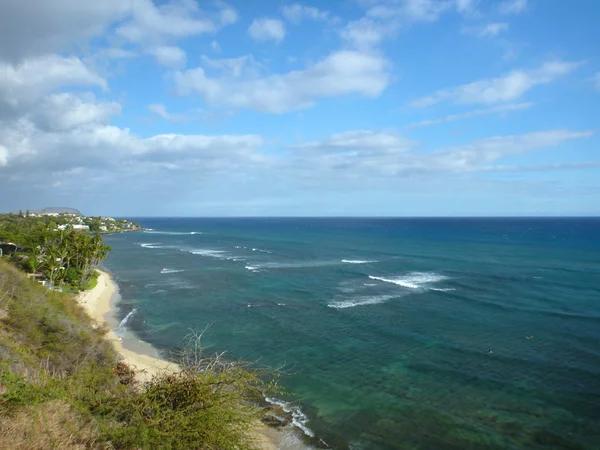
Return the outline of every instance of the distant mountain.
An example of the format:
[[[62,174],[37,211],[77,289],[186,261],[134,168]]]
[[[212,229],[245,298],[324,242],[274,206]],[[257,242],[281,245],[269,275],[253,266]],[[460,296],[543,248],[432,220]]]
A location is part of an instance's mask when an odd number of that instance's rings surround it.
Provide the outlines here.
[[[65,214],[72,214],[81,215],[80,211],[76,209],[72,208],[62,207],[49,207],[35,212],[39,214],[48,214],[52,213]]]

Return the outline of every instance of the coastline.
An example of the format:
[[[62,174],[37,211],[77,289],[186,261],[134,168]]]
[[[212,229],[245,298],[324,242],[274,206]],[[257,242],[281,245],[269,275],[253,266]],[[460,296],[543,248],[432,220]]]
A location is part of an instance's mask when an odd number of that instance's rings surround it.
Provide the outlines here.
[[[118,336],[116,331],[117,325],[114,313],[114,307],[118,297],[118,287],[110,275],[104,271],[98,270],[100,274],[96,285],[92,290],[79,294],[78,301],[98,324],[106,324],[109,330],[106,337],[113,345],[125,362],[136,369],[141,377],[141,381],[146,381],[156,374],[166,371],[176,371],[181,368],[176,364],[160,358],[157,351],[149,344],[140,341],[136,342],[129,336]],[[147,353],[153,353],[157,356],[151,356]]]
[[[97,284],[93,289],[81,293],[77,296],[77,300],[95,322],[108,327],[108,332],[104,338],[111,342],[117,352],[127,364],[135,368],[139,381],[146,382],[156,375],[165,372],[173,372],[181,369],[179,365],[161,358],[157,350],[152,345],[137,339],[129,333],[125,333],[121,336],[117,335],[118,321],[115,315],[115,306],[119,299],[118,286],[111,276],[106,272],[98,269],[99,275]],[[275,450],[282,448],[281,444],[284,436],[282,432],[259,423],[257,427],[257,443],[259,450]]]

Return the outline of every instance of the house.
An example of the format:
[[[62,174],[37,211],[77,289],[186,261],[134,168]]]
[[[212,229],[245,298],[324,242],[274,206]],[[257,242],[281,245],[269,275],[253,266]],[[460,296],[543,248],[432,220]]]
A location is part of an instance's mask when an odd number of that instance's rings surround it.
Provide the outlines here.
[[[75,224],[71,227],[75,230],[89,230],[89,226],[87,225]]]

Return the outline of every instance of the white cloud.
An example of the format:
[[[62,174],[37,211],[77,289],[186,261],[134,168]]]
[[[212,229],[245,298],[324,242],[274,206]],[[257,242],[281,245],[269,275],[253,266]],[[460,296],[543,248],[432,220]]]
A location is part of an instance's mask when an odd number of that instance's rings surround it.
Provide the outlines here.
[[[465,15],[474,17],[479,15],[477,8],[478,3],[479,5],[479,0],[456,0],[456,8],[458,12]]]
[[[295,24],[299,23],[305,19],[325,21],[329,18],[329,12],[320,10],[318,8],[312,7],[307,6],[295,3],[297,4],[285,5],[282,9],[282,13],[285,18],[289,21]]]
[[[108,58],[117,59],[124,59],[133,58],[138,56],[136,52],[130,50],[126,50],[119,48],[105,48],[100,53]]]
[[[504,114],[508,112],[519,111],[531,108],[534,103],[524,103],[506,104],[484,109],[479,109],[460,114],[448,115],[440,118],[422,121],[410,124],[404,128],[411,129],[418,128],[467,119],[488,115],[497,114]]]
[[[189,0],[172,1],[157,7],[152,0],[134,0],[132,4],[131,19],[117,28],[116,33],[120,36],[132,42],[142,43],[147,41],[154,42],[160,42],[166,38],[181,38],[206,33],[214,32],[217,27],[212,19],[201,16],[201,11],[196,2]]]
[[[377,97],[386,88],[389,78],[387,61],[379,56],[352,51],[340,51],[331,54],[324,59],[306,69],[262,77],[258,76],[240,79],[220,79],[208,77],[203,67],[175,73],[175,87],[180,95],[195,93],[201,96],[208,105],[251,109],[262,112],[278,114],[310,107],[320,98],[333,97],[351,94],[358,94],[370,97]]]
[[[85,42],[91,37],[98,36],[107,30],[110,24],[116,21],[124,19],[131,11],[131,2],[120,0],[86,1],[76,0],[57,0],[53,1],[41,0],[2,0],[0,19],[0,59],[5,59],[14,62],[26,57],[30,58],[47,52],[68,50],[78,43]]]
[[[415,107],[427,107],[445,101],[450,101],[460,104],[492,104],[517,100],[534,86],[551,82],[558,78],[567,74],[579,67],[582,63],[572,62],[565,62],[556,60],[545,63],[537,69],[529,70],[514,70],[502,77],[478,81],[453,88],[438,91],[429,96],[421,98],[410,104]]]
[[[175,68],[179,67],[184,66],[187,58],[184,50],[177,46],[159,46],[149,50],[149,53],[153,55],[158,63],[163,66]]]
[[[0,145],[0,166],[6,166],[8,162],[8,151],[4,146]]]
[[[491,38],[496,37],[502,32],[508,31],[509,27],[508,23],[500,23],[489,23],[485,25],[477,27],[468,27],[463,29],[463,33],[470,34],[483,38]]]
[[[505,0],[499,5],[498,9],[501,14],[519,14],[523,12],[527,9],[528,4],[528,0]]]
[[[158,115],[164,119],[169,121],[170,116],[166,109],[166,106],[162,104],[152,104],[148,105],[148,110]]]
[[[217,4],[220,8],[219,19],[220,25],[224,27],[225,26],[231,25],[235,23],[239,20],[238,14],[236,10],[223,2],[217,2]]]
[[[222,76],[229,78],[249,77],[254,78],[259,77],[262,66],[256,62],[252,55],[245,55],[240,57],[232,58],[212,59],[205,55],[202,55],[201,58],[203,66],[210,69],[214,69],[220,71]]]
[[[108,124],[113,117],[121,113],[121,105],[116,102],[110,102],[96,103],[95,98],[92,94],[82,95],[78,96],[71,93],[60,93],[50,95],[34,108],[33,112],[30,114],[39,128],[52,131],[64,131],[84,127],[90,124]]]
[[[335,180],[348,179],[365,181],[382,177],[439,173],[470,172],[498,170],[497,162],[507,157],[520,155],[542,149],[555,147],[568,141],[588,138],[593,135],[593,131],[574,131],[557,129],[518,135],[498,136],[479,140],[469,144],[430,152],[413,151],[419,144],[390,132],[381,132],[365,130],[341,133],[322,140],[297,145],[290,147],[294,152],[291,163],[287,167],[289,177],[296,168],[302,176]],[[528,166],[519,166],[525,171]]]
[[[360,151],[367,152],[373,151],[380,152],[404,152],[415,146],[414,142],[390,132],[369,130],[356,130],[335,134],[325,139],[320,141],[298,144],[291,147],[297,150],[314,150],[320,153],[335,153],[340,152],[344,153]]]
[[[358,48],[371,48],[386,38],[394,37],[400,29],[409,27],[414,24],[433,23],[439,20],[443,14],[454,11],[469,17],[475,17],[479,15],[477,8],[478,0],[358,0],[366,9],[365,16],[360,19],[351,21],[340,31],[341,37]]]
[[[486,165],[505,157],[523,154],[543,148],[555,147],[567,141],[572,140],[588,138],[595,134],[591,131],[585,131],[579,132],[563,129],[552,130],[516,135],[493,137],[480,140],[466,146],[451,148],[437,152],[434,157],[440,167],[457,170],[472,171],[478,170],[482,165]]]
[[[7,114],[8,110],[19,111],[24,107],[37,101],[46,94],[64,86],[97,86],[103,89],[107,89],[107,83],[102,77],[91,71],[78,57],[64,57],[56,55],[47,55],[27,59],[17,64],[12,64],[0,61],[0,116]]]
[[[189,118],[184,114],[177,114],[169,113],[165,105],[163,104],[150,104],[147,108],[150,112],[159,116],[165,120],[175,122],[179,122],[187,120]]]
[[[255,40],[262,41],[274,40],[277,44],[284,40],[286,33],[285,27],[282,21],[275,19],[261,18],[254,20],[248,29],[249,35]]]
[[[345,27],[340,30],[340,34],[342,38],[354,46],[360,49],[368,49],[377,45],[388,35],[394,31],[383,24],[367,17],[364,17],[358,20],[350,21]]]
[[[210,44],[211,49],[215,52],[218,53],[221,51],[221,47],[219,43],[217,41],[213,40]]]

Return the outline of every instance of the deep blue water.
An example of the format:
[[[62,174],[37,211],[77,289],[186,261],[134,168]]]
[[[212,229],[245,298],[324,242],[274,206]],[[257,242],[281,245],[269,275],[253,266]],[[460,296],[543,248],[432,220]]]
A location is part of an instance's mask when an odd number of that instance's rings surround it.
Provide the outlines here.
[[[105,264],[117,277],[122,297],[120,318],[135,310],[126,324],[145,340],[166,351],[178,347],[191,329],[199,331],[211,324],[204,341],[215,351],[227,350],[229,356],[285,369],[284,385],[309,419],[304,424],[333,448],[377,449],[381,448],[442,449],[493,448],[600,448],[600,218],[486,219],[135,219],[154,231],[107,236],[105,240],[114,248]]]

